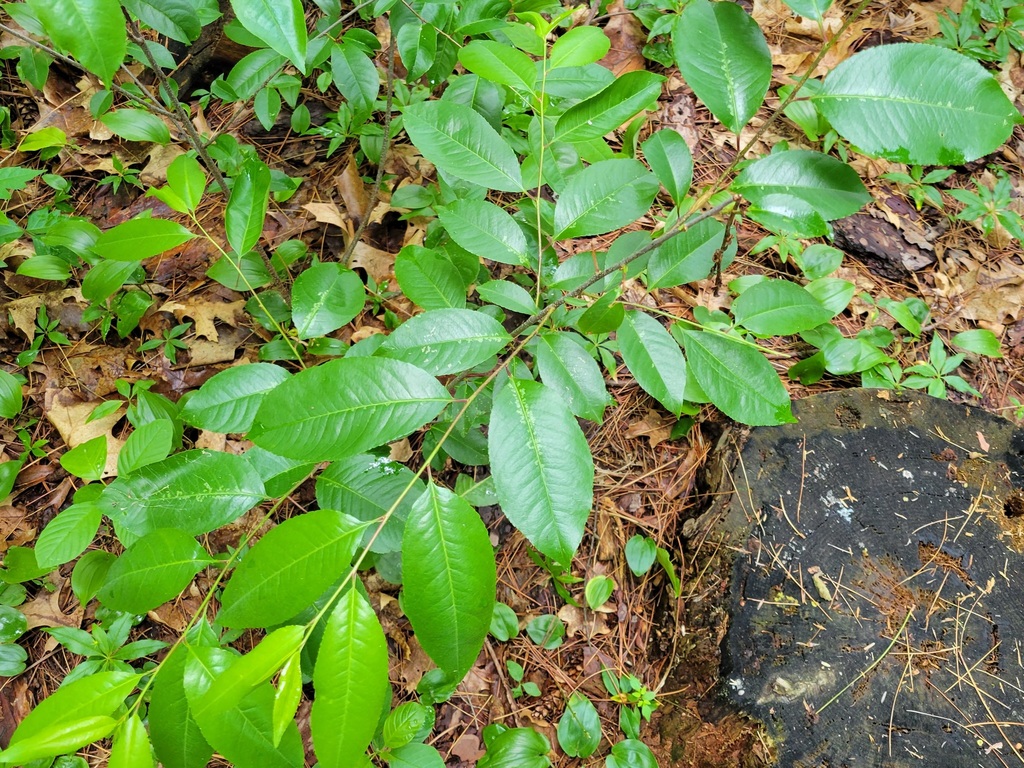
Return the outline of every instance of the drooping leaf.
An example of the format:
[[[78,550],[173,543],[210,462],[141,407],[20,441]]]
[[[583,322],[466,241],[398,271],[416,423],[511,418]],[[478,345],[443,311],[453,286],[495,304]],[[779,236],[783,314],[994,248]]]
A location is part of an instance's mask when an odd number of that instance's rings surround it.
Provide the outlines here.
[[[112,564],[107,572],[105,583],[98,596],[103,603],[110,608],[142,615],[178,595],[198,572],[211,563],[209,556],[191,535],[175,528],[159,528],[146,534],[133,544]]]
[[[525,192],[518,161],[512,149],[482,116],[469,107],[457,103],[441,100],[422,102],[408,107],[403,111],[405,128],[414,144],[428,160],[447,174],[495,190],[513,192]]]
[[[300,0],[231,0],[231,5],[238,20],[246,30],[253,34],[290,61],[302,73],[306,73],[306,56],[307,36],[304,13]]]
[[[645,159],[669,194],[675,204],[679,204],[689,190],[693,174],[693,161],[692,154],[686,141],[677,130],[666,128],[655,132],[641,144]]]
[[[622,75],[597,94],[569,108],[559,119],[555,128],[555,140],[570,142],[584,142],[599,138],[621,126],[642,110],[655,102],[660,92],[664,77],[644,70],[637,70]]]
[[[253,468],[240,455],[204,450],[192,450],[176,454],[161,462],[143,467],[129,477],[118,478],[104,490],[100,503],[105,513],[114,523],[122,542],[133,540],[159,528],[174,527],[193,536],[209,532],[238,518],[265,498],[263,484]]]
[[[433,375],[441,375],[465,371],[485,361],[513,340],[498,321],[488,315],[468,309],[440,309],[423,313],[410,318],[393,332],[379,349],[378,354],[414,364]]]
[[[244,164],[240,174],[235,180],[225,211],[225,226],[227,241],[236,254],[243,255],[249,252],[257,243],[262,233],[268,202],[271,177],[269,168],[261,161],[252,158]]]
[[[590,236],[607,233],[633,222],[647,211],[660,186],[654,175],[635,159],[621,158],[600,161],[571,176],[555,205],[554,226],[556,239]]]
[[[276,689],[273,708],[274,744],[278,745],[287,728],[293,721],[302,696],[302,688],[301,655],[298,651],[290,657],[285,663],[281,670]]]
[[[289,378],[289,374],[283,367],[265,363],[253,363],[229,368],[216,374],[208,380],[195,392],[182,409],[181,416],[185,422],[201,429],[223,433],[241,433],[247,431],[252,424],[260,404],[267,393]]]
[[[388,652],[385,637],[373,610],[356,588],[351,588],[341,597],[331,614],[317,658],[313,678],[316,694],[310,715],[310,726],[317,757],[322,768],[347,768],[358,763],[374,735],[388,691]]]
[[[732,419],[753,426],[782,424],[794,421],[788,394],[771,365],[760,352],[737,341],[709,332],[684,330],[679,332],[682,337],[692,375],[714,405]]]
[[[723,244],[726,232],[724,224],[713,218],[707,218],[669,239],[651,254],[648,264],[649,287],[653,288],[677,286],[707,278],[714,266],[714,256]]]
[[[507,518],[544,554],[568,566],[582,538],[593,500],[594,465],[586,439],[568,407],[560,397],[542,384],[510,378],[494,400],[488,437],[488,447],[498,500]]]
[[[258,541],[238,566],[224,590],[218,620],[224,625],[234,627],[265,627],[279,623],[294,616],[309,605],[329,586],[335,582],[351,561],[364,527],[360,522],[341,512],[330,510],[316,510],[292,518],[276,526]]]
[[[832,314],[804,288],[788,280],[768,279],[749,287],[733,302],[732,311],[737,324],[761,336],[791,335],[816,327],[829,320]]]
[[[47,34],[59,48],[69,51],[85,68],[99,76],[105,84],[110,85],[116,72],[124,60],[127,48],[126,28],[119,3],[115,0],[32,0],[29,4]]]
[[[693,0],[680,14],[672,33],[675,59],[681,73],[696,95],[729,130],[738,135],[760,106],[770,85],[772,69],[771,55],[763,34],[757,24],[740,5],[732,2],[709,2],[705,0]]]
[[[642,311],[630,311],[625,313],[625,321],[617,331],[621,354],[626,365],[642,388],[678,417],[685,404],[684,392],[686,377],[686,361],[678,345],[660,322]]]
[[[494,557],[487,529],[474,509],[462,498],[430,482],[426,491],[414,504],[406,522],[402,548],[404,597],[403,607],[423,648],[437,665],[449,675],[453,683],[461,679],[473,665],[482,648],[490,623],[495,598],[496,576]]]
[[[837,132],[864,152],[898,162],[910,164],[951,166],[974,160],[999,149],[1022,118],[991,73],[969,57],[935,45],[919,44],[899,44],[873,47],[853,55],[826,75],[822,90],[812,99]]]
[[[201,201],[206,189],[207,179],[206,175],[198,161],[189,154],[183,154],[174,159],[167,168],[167,178],[168,186],[184,204],[187,211],[194,211]],[[182,2],[185,0],[171,0],[171,2]],[[189,7],[189,12],[192,12],[191,6],[186,2]]]
[[[270,392],[262,402],[249,436],[253,442],[269,451],[294,459],[320,461],[344,458],[403,437],[435,417],[450,402],[450,396],[437,380],[422,370],[404,362],[375,357],[334,360],[300,372]]]
[[[594,358],[567,332],[543,333],[539,336],[536,357],[541,379],[546,386],[561,394],[575,415],[599,423],[603,420],[604,409],[611,403],[600,368]]]
[[[335,262],[321,262],[308,267],[295,279],[292,290],[292,318],[299,339],[308,339],[325,335],[344,326],[359,314],[365,302],[365,287],[357,273]]]
[[[476,256],[497,262],[518,266],[527,265],[530,261],[526,236],[514,219],[503,209],[487,201],[461,199],[438,210],[438,217],[447,232],[456,243]]]
[[[192,239],[196,236],[177,222],[153,218],[134,218],[102,232],[92,249],[104,258],[116,261],[135,262],[154,256],[176,247]]]

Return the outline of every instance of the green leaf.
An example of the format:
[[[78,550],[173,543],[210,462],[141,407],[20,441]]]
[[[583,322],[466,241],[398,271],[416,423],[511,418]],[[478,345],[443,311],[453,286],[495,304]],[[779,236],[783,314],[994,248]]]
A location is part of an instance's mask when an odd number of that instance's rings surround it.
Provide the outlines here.
[[[527,291],[522,286],[507,280],[491,280],[476,286],[476,292],[480,299],[510,311],[522,314],[531,315],[538,311],[535,301]]]
[[[524,53],[513,47],[490,40],[473,40],[460,49],[458,56],[460,63],[468,70],[485,79],[529,94],[533,92],[538,70],[533,61]]]
[[[657,760],[651,750],[644,742],[631,739],[626,739],[615,744],[607,758],[605,764],[606,768],[658,768]]]
[[[655,561],[657,549],[656,542],[650,538],[641,534],[636,534],[627,542],[624,552],[628,566],[635,576],[643,576],[649,571]]]
[[[550,743],[542,733],[532,728],[509,728],[487,741],[487,753],[477,762],[477,768],[550,768],[551,762],[547,755],[551,749]]]
[[[770,84],[772,71],[771,55],[762,32],[755,21],[737,3],[694,0],[681,13],[673,29],[672,38],[675,59],[681,73],[696,95],[729,130],[738,135],[761,106]]]
[[[461,680],[474,663],[482,648],[489,627],[495,599],[496,579],[495,561],[487,529],[474,509],[462,498],[429,482],[426,491],[414,504],[406,522],[402,548],[404,598],[403,607],[423,648],[437,665],[448,674],[453,682]]]
[[[454,264],[436,251],[415,245],[410,245],[402,248],[396,257],[394,270],[397,282],[405,296],[423,309],[465,308],[466,286]]]
[[[114,74],[120,67],[126,55],[127,43],[126,29],[119,3],[115,0],[31,0],[29,5],[50,38],[58,47],[71,53],[85,68],[99,76],[105,84],[110,85]]]
[[[393,750],[388,761],[390,768],[445,768],[445,763],[438,751],[435,747],[421,743],[412,743]]]
[[[294,459],[320,461],[343,458],[398,439],[421,427],[440,413],[450,400],[448,392],[429,374],[407,363],[383,358],[343,358],[301,371],[269,393],[262,402],[248,438],[266,450]]]
[[[488,447],[498,500],[507,518],[542,553],[568,567],[581,540],[593,501],[594,465],[586,439],[570,410],[559,396],[540,383],[510,378],[494,399],[488,437]]]
[[[13,643],[27,631],[27,619],[25,615],[16,608],[4,604],[0,604],[0,644]]]
[[[186,45],[198,38],[201,32],[202,26],[193,3],[188,0],[125,0],[123,5],[141,21],[161,34]]]
[[[512,339],[499,322],[488,315],[468,309],[440,309],[426,312],[412,317],[396,329],[381,346],[377,354],[411,363],[436,376],[468,370],[485,361],[507,345]]]
[[[569,30],[556,40],[552,46],[548,58],[547,67],[551,70],[561,67],[583,66],[599,61],[610,49],[610,39],[600,28],[592,26],[578,26]]]
[[[211,531],[235,520],[265,498],[263,484],[256,472],[243,457],[228,453],[202,450],[193,450],[175,454],[161,462],[143,467],[129,477],[118,478],[104,490],[100,503],[105,513],[114,523],[122,542],[142,536],[159,528],[174,527],[193,536]]]
[[[611,403],[600,368],[595,360],[574,338],[574,334],[566,332],[540,334],[536,350],[536,359],[541,379],[545,385],[561,395],[575,415],[601,424],[605,408]]]
[[[186,206],[187,211],[193,211],[199,206],[206,189],[207,177],[199,163],[195,158],[187,154],[183,154],[174,159],[167,168],[167,180],[168,186]],[[170,0],[175,3],[180,0]]]
[[[280,54],[286,57],[301,73],[306,74],[306,58],[307,36],[304,13],[300,0],[231,0],[231,5],[238,20],[246,30],[255,35]]]
[[[380,88],[380,74],[370,57],[357,45],[343,41],[334,45],[331,54],[331,70],[334,82],[353,110],[355,123],[360,122],[372,113]]]
[[[618,291],[609,291],[603,295],[588,308],[580,317],[577,323],[578,328],[582,333],[593,334],[609,333],[618,329],[624,320],[625,309],[622,303],[618,302]]]
[[[150,768],[154,765],[151,744],[146,728],[137,712],[133,712],[115,731],[110,755],[107,764],[108,768]]]
[[[403,747],[416,739],[425,728],[428,733],[434,722],[434,709],[412,700],[399,705],[388,714],[382,729],[381,737],[384,744],[387,748],[392,749]]]
[[[181,412],[181,418],[187,423],[202,429],[226,434],[246,432],[251,426],[261,402],[268,393],[289,378],[290,374],[280,366],[264,363],[255,363],[235,366],[219,372],[204,383],[200,389],[189,398]]]
[[[726,232],[725,225],[713,218],[706,218],[667,240],[651,254],[648,264],[649,288],[673,287],[708,278],[714,266],[714,256],[723,245]]]
[[[754,426],[783,424],[795,421],[788,394],[771,364],[756,350],[739,342],[708,332],[682,330],[678,332],[682,337],[691,373],[713,404],[729,417],[737,421]]]
[[[413,502],[425,489],[423,482],[417,479],[408,467],[371,454],[361,454],[334,462],[317,477],[315,490],[318,506],[323,509],[343,509],[357,520],[376,523],[395,506],[388,520],[372,542],[368,541],[374,533],[375,525],[367,530],[364,543],[375,553],[400,552],[404,523]]]
[[[600,138],[628,121],[642,110],[656,102],[665,78],[645,70],[637,70],[622,75],[598,93],[568,109],[559,119],[555,128],[554,140],[570,142],[584,142]]]
[[[688,145],[682,135],[674,129],[666,128],[655,132],[641,144],[644,158],[667,191],[675,204],[679,205],[689,190],[693,175],[693,157]]]
[[[0,752],[0,763],[7,762],[21,764],[37,757],[18,758],[9,756],[17,745],[23,745],[26,750],[38,745],[45,740],[60,740],[62,732],[68,735],[85,721],[95,718],[111,716],[122,705],[142,676],[138,674],[122,672],[100,672],[62,686],[41,701],[24,719],[11,737],[8,750]],[[44,753],[38,757],[73,751],[110,733],[116,722],[111,720],[106,734],[86,739],[84,734],[77,737],[78,745]],[[72,740],[69,735],[67,743],[71,744]]]
[[[97,597],[110,608],[142,615],[175,597],[184,589],[198,572],[210,564],[209,556],[191,535],[175,528],[161,528],[148,533],[133,544],[110,566],[105,583]]]
[[[518,618],[513,609],[501,602],[496,602],[494,606],[488,632],[500,642],[505,642],[518,635],[520,630]]]
[[[625,322],[617,329],[620,351],[626,366],[643,389],[662,404],[665,408],[678,417],[685,404],[684,392],[686,377],[686,361],[678,345],[660,322],[642,311],[630,311],[625,313]]]
[[[658,181],[645,166],[633,159],[619,158],[600,161],[571,176],[556,204],[554,216],[555,239],[560,239],[604,234],[632,223],[647,211],[660,187]]]
[[[823,305],[801,286],[784,279],[766,279],[749,287],[733,302],[732,313],[737,324],[760,336],[782,336],[795,334],[818,326],[828,321],[833,315]]]
[[[925,44],[900,44],[871,47],[848,58],[827,75],[820,93],[813,97],[814,103],[837,132],[866,153],[907,164],[953,166],[977,159],[998,149],[1022,119],[993,76],[974,59],[938,46]]]
[[[585,598],[588,605],[593,611],[605,604],[610,598],[616,586],[614,580],[607,576],[603,575],[599,575],[590,579],[587,583],[585,589]]]
[[[354,271],[334,262],[324,262],[310,265],[295,279],[292,290],[292,315],[298,338],[307,339],[325,335],[346,325],[361,312],[365,301],[365,288],[363,282]]]
[[[174,434],[174,423],[169,419],[156,419],[135,429],[122,447],[118,457],[118,475],[125,475],[135,471],[141,467],[161,461],[171,453]]]
[[[287,728],[293,721],[302,696],[301,652],[295,652],[285,663],[281,670],[275,694],[273,712],[273,739],[275,746],[279,744]]]
[[[662,567],[666,574],[672,587],[672,595],[678,599],[681,594],[681,583],[671,558],[671,554],[664,548],[658,547],[656,551],[656,559]]]
[[[68,721],[47,728],[35,735],[33,739],[10,745],[6,750],[0,751],[0,763],[24,766],[33,761],[52,757],[61,754],[74,752],[83,747],[110,735],[117,725],[117,721],[108,716],[93,716],[78,720]]]
[[[951,344],[964,350],[993,358],[1002,358],[999,340],[993,332],[985,329],[976,329],[955,334],[950,340]]]
[[[443,172],[460,179],[478,184],[490,189],[511,192],[525,192],[518,162],[512,149],[498,133],[475,110],[461,104],[441,100],[423,102],[409,106],[403,111],[405,128],[413,143],[427,159]]]
[[[584,695],[575,691],[567,701],[565,710],[558,723],[557,734],[559,745],[565,753],[572,757],[588,757],[595,752],[601,741],[601,727],[599,715],[592,702]]]
[[[493,261],[516,266],[528,265],[530,261],[526,236],[513,218],[503,209],[489,202],[481,200],[461,199],[437,211],[441,224],[456,243],[476,256]]]
[[[101,521],[102,511],[96,503],[89,501],[74,504],[62,511],[50,521],[39,535],[35,546],[36,558],[39,565],[44,567],[61,565],[77,557],[85,550],[95,537]]]
[[[555,615],[547,614],[536,617],[530,621],[526,628],[527,634],[534,643],[547,650],[554,650],[563,644],[566,633],[566,627],[563,621]]]
[[[223,625],[234,627],[266,627],[289,619],[311,604],[347,569],[365,526],[346,514],[331,510],[316,510],[288,520],[278,525],[259,540],[238,566],[223,592],[218,620]]]
[[[150,218],[135,218],[111,228],[101,233],[92,249],[102,257],[116,261],[135,262],[157,255],[176,247],[192,239],[195,235],[178,223],[169,220]]]
[[[101,435],[89,440],[64,453],[60,458],[60,464],[66,471],[75,476],[90,481],[97,481],[101,479],[105,467],[107,456],[107,442],[106,435]]]
[[[316,694],[311,711],[310,724],[316,754],[322,768],[348,768],[359,761],[373,737],[388,694],[388,652],[385,637],[373,610],[357,589],[351,588],[341,597],[331,614],[317,658],[313,678]]]
[[[806,17],[815,20],[821,20],[828,9],[832,4],[832,0],[783,0],[797,15]]]
[[[147,142],[162,144],[168,144],[171,139],[168,127],[159,117],[143,110],[137,109],[122,108],[104,114],[99,120],[115,134],[130,141]]]
[[[268,167],[257,159],[251,159],[245,163],[239,175],[235,180],[225,212],[225,226],[227,241],[236,254],[246,254],[256,245],[261,236],[268,203],[271,175]]]
[[[183,684],[185,664],[189,654],[184,644],[171,649],[164,659],[154,680],[150,695],[149,712],[150,736],[159,762],[166,768],[206,768],[214,749],[208,744],[190,711]]]
[[[836,159],[818,152],[802,150],[791,150],[766,156],[747,166],[734,181],[732,189],[759,208],[789,218],[799,219],[811,212],[828,221],[852,215],[871,199],[857,173],[848,165]]]

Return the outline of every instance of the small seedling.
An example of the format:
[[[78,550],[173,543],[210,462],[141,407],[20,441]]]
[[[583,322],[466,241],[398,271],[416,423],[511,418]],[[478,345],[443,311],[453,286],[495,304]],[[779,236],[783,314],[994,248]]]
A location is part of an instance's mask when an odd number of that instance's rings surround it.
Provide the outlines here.
[[[151,339],[142,343],[139,348],[139,353],[159,348],[162,348],[163,354],[173,366],[177,362],[176,358],[178,350],[187,350],[187,344],[180,339],[189,329],[193,325],[190,322],[176,325],[170,329],[165,329],[161,337]]]
[[[1011,208],[1013,197],[1013,189],[1008,174],[999,171],[994,185],[991,189],[973,179],[977,192],[964,189],[951,190],[950,194],[966,207],[956,215],[957,219],[965,221],[980,221],[979,226],[987,237],[1000,225],[1014,238],[1019,241],[1024,241],[1024,220],[1021,215]]]
[[[516,684],[511,693],[514,699],[517,699],[524,695],[532,697],[539,697],[541,692],[537,684],[529,681],[523,682],[525,671],[522,665],[512,660],[506,660],[506,667],[509,675]]]
[[[882,178],[892,181],[901,186],[914,202],[918,211],[922,210],[923,205],[927,203],[940,210],[944,207],[940,190],[934,185],[946,179],[955,173],[954,170],[941,168],[930,171],[925,174],[922,166],[915,165],[910,167],[910,173],[894,172],[882,174]]]

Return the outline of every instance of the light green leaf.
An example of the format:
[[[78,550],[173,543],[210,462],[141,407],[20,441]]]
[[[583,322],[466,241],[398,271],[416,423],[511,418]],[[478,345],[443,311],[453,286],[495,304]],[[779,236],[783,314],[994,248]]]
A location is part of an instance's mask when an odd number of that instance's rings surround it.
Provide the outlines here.
[[[193,536],[211,531],[235,520],[265,498],[262,481],[251,466],[243,457],[228,453],[202,450],[193,450],[175,454],[161,462],[143,467],[129,477],[118,478],[104,490],[100,503],[105,513],[114,523],[123,543],[160,528],[174,527]]]
[[[527,93],[533,92],[537,74],[534,62],[524,53],[513,47],[492,40],[473,40],[460,49],[458,56],[461,64],[468,70],[487,80]]]
[[[300,0],[231,0],[231,5],[238,20],[244,28],[265,42],[276,51],[290,60],[301,73],[306,74],[306,56],[307,36],[304,13]]]
[[[796,14],[802,16],[815,20],[821,20],[828,9],[832,4],[832,0],[784,0],[785,4],[791,8]]]
[[[440,413],[450,400],[448,392],[429,374],[407,363],[383,358],[343,358],[301,371],[269,393],[262,402],[248,438],[266,450],[294,459],[321,461],[343,458],[398,439],[421,427]]]
[[[322,768],[349,768],[361,758],[374,735],[388,692],[388,651],[385,637],[373,610],[357,589],[352,588],[341,597],[331,614],[317,658],[313,678],[316,693],[310,717],[310,727],[317,757]]]
[[[684,392],[686,377],[686,361],[679,347],[659,321],[641,311],[630,311],[625,313],[625,322],[619,326],[617,334],[623,360],[639,385],[674,415],[679,416],[685,404]]]
[[[999,340],[992,331],[984,329],[976,329],[955,334],[950,340],[951,344],[961,349],[978,354],[994,358],[1002,358]]]
[[[206,175],[198,161],[190,155],[183,154],[174,159],[167,168],[167,180],[168,186],[186,206],[187,211],[194,211],[200,203],[205,192],[207,181]]]
[[[479,200],[461,199],[437,211],[441,224],[456,243],[476,256],[497,262],[518,266],[528,265],[530,261],[526,236],[514,219],[503,209],[487,201]]]
[[[260,539],[238,566],[223,592],[218,620],[223,625],[234,627],[266,627],[289,619],[308,606],[348,568],[365,525],[346,514],[331,510],[315,510],[281,523]]]
[[[953,166],[980,158],[1000,148],[1022,118],[991,73],[971,58],[939,46],[923,44],[900,44],[871,47],[848,58],[826,76],[822,90],[813,97],[814,103],[838,133],[866,153],[906,164]]]
[[[355,114],[354,122],[360,122],[372,113],[380,88],[380,75],[373,62],[363,50],[353,43],[339,42],[333,47],[331,55],[331,67],[334,83],[344,96]]]
[[[765,156],[746,167],[738,176],[731,188],[759,208],[792,218],[798,218],[812,212],[829,221],[851,215],[872,199],[856,172],[848,165],[836,159],[818,152],[802,150],[793,150]]]
[[[295,279],[292,290],[292,316],[298,338],[307,339],[325,335],[347,324],[361,312],[365,301],[365,288],[363,282],[354,271],[334,262],[321,262],[308,267]]]
[[[740,5],[732,2],[709,2],[705,0],[695,0],[687,5],[677,20],[672,33],[674,55],[681,74],[697,96],[720,122],[737,135],[761,106],[770,84],[772,71],[771,55],[763,34],[757,24]]]
[[[287,728],[293,721],[302,696],[301,652],[296,652],[287,660],[282,668],[278,681],[274,699],[273,716],[273,739],[275,745],[279,744]]]
[[[161,34],[186,45],[198,38],[202,28],[194,4],[188,0],[125,0],[123,5],[140,20]]]
[[[748,288],[733,302],[732,313],[737,324],[756,334],[763,336],[790,335],[816,327],[828,321],[832,315],[824,306],[801,286],[784,279],[766,279]]]
[[[454,264],[436,251],[415,245],[409,245],[402,248],[395,260],[395,274],[398,284],[405,296],[423,309],[465,308],[466,286]]]
[[[168,144],[171,139],[168,127],[159,117],[143,110],[137,109],[122,108],[109,112],[100,117],[100,121],[115,134],[130,141],[147,142],[162,144]]]
[[[545,385],[561,395],[575,415],[601,424],[604,411],[611,401],[607,391],[602,373],[596,361],[580,344],[573,340],[573,335],[568,332],[541,333],[536,349],[536,359],[541,379]]]
[[[411,363],[436,376],[468,370],[485,361],[507,345],[512,339],[499,322],[488,315],[468,309],[440,309],[426,312],[412,317],[396,329],[378,350],[379,355]]]
[[[555,140],[570,142],[584,142],[600,138],[619,127],[645,108],[655,103],[660,93],[664,77],[644,70],[637,70],[622,75],[597,94],[573,106],[560,117],[555,128]]]
[[[631,739],[624,739],[613,746],[611,752],[606,759],[605,768],[658,768],[657,760],[651,750],[644,742]]]
[[[559,37],[551,47],[547,63],[547,67],[551,70],[561,67],[583,66],[599,61],[610,49],[610,40],[603,30],[594,26],[578,26],[569,30]]]
[[[225,212],[225,227],[228,243],[236,254],[246,254],[256,245],[261,236],[268,203],[268,196],[271,177],[269,169],[263,162],[256,159],[251,159],[244,164],[240,174],[235,180]]]
[[[173,648],[164,659],[151,689],[149,708],[150,735],[158,760],[164,768],[206,768],[214,749],[208,744],[191,713],[183,685],[185,666],[189,654],[184,644]]]
[[[525,192],[518,161],[512,149],[484,118],[468,106],[443,100],[423,102],[409,106],[403,111],[405,128],[413,143],[425,157],[444,173],[495,190],[513,192]]]
[[[584,695],[575,691],[567,701],[565,710],[559,721],[557,729],[558,742],[563,751],[570,756],[585,758],[593,754],[601,742],[601,729],[600,718],[592,702]]]
[[[435,747],[421,743],[411,743],[392,750],[389,762],[390,768],[445,768],[445,763],[438,751]]]
[[[40,731],[33,739],[12,744],[5,750],[0,751],[0,762],[6,764],[24,766],[34,761],[66,753],[72,753],[85,746],[110,735],[117,725],[117,721],[108,716],[94,716],[75,720],[68,720]]]
[[[144,615],[150,610],[177,596],[198,572],[210,564],[210,557],[191,535],[175,528],[161,528],[148,533],[133,544],[111,565],[98,597],[109,608]]]
[[[713,218],[708,218],[701,221],[669,239],[651,254],[648,264],[649,288],[656,288],[677,286],[705,279],[709,276],[714,266],[714,257],[723,244],[726,232],[724,224]]]
[[[60,464],[67,472],[77,477],[90,481],[98,481],[102,477],[106,462],[107,454],[107,444],[106,435],[100,435],[87,441],[64,453],[60,458]]]
[[[424,730],[429,731],[434,722],[435,716],[433,708],[415,701],[407,701],[394,708],[388,715],[381,730],[381,738],[385,746],[390,749],[394,749],[402,747],[416,739]]]
[[[488,447],[498,500],[507,518],[542,553],[568,567],[581,540],[593,501],[594,465],[586,439],[570,410],[559,396],[540,383],[510,378],[494,399],[488,437]]]
[[[633,222],[647,211],[660,187],[654,175],[635,159],[620,158],[600,161],[571,176],[555,206],[554,225],[556,239],[591,236],[609,232]]]
[[[99,76],[109,86],[125,57],[127,48],[126,27],[119,3],[115,0],[31,0],[29,5],[53,42],[60,48],[70,52],[85,68]]]
[[[93,540],[98,530],[102,515],[100,507],[92,501],[73,504],[61,512],[49,522],[39,535],[35,546],[36,560],[39,565],[45,567],[61,565],[79,556]]]
[[[591,610],[595,610],[605,604],[610,598],[616,586],[614,580],[607,576],[603,575],[596,575],[587,582],[585,589],[585,598],[588,606]]]
[[[666,128],[655,132],[642,143],[643,156],[669,194],[675,204],[679,205],[691,187],[693,172],[693,157],[688,145],[682,135],[674,129]]]
[[[101,233],[92,249],[104,258],[116,261],[135,262],[157,255],[176,247],[192,239],[196,236],[177,222],[152,218],[135,218],[111,228]]]
[[[788,393],[770,363],[756,350],[739,342],[708,332],[683,330],[679,332],[682,337],[691,373],[715,406],[732,419],[752,426],[775,425],[796,421],[792,414]]]
[[[481,300],[511,311],[523,314],[530,315],[538,311],[537,305],[529,293],[521,286],[508,280],[491,280],[476,286],[476,293]]]
[[[404,597],[403,607],[423,648],[437,665],[448,674],[452,683],[461,680],[474,663],[482,648],[492,616],[496,585],[495,561],[487,529],[474,509],[462,498],[430,482],[426,491],[414,504],[406,522],[402,549]]]
[[[137,712],[133,713],[123,722],[114,734],[110,756],[107,764],[108,768],[151,768],[154,764],[151,745],[146,728]]]
[[[627,542],[624,551],[628,566],[635,576],[643,576],[649,571],[655,561],[657,549],[657,545],[654,540],[641,534],[636,534]]]
[[[171,451],[174,432],[174,423],[169,419],[156,419],[135,429],[122,447],[118,457],[118,475],[126,475],[142,467],[165,459]]]
[[[205,382],[202,386],[186,403],[181,412],[182,420],[201,429],[222,433],[243,433],[251,427],[259,406],[265,395],[291,376],[282,366],[265,363],[255,363],[231,367],[218,373]]]

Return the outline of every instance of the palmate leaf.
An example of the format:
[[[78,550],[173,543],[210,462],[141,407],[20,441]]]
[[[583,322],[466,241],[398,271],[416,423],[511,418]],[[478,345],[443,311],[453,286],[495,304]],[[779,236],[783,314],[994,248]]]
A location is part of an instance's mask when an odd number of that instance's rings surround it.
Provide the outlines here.
[[[537,382],[510,378],[494,399],[488,437],[488,449],[499,502],[507,518],[542,553],[568,567],[582,538],[593,500],[594,464],[585,436],[565,402],[549,388]]]
[[[445,489],[429,483],[427,490],[414,504],[406,522],[402,548],[404,593],[403,606],[420,643],[437,665],[449,675],[452,685],[460,680],[472,666],[481,650],[489,627],[495,599],[496,577],[494,557],[487,530],[476,511],[465,500]]]

